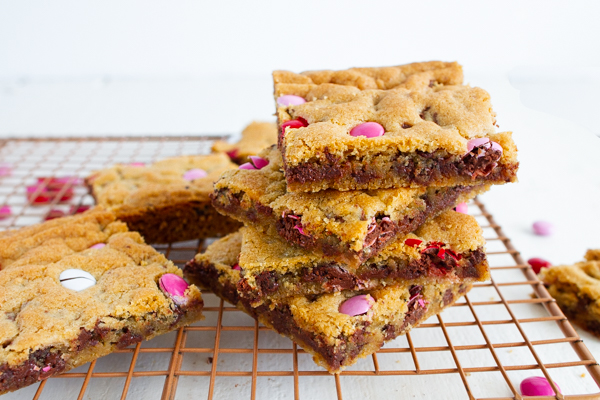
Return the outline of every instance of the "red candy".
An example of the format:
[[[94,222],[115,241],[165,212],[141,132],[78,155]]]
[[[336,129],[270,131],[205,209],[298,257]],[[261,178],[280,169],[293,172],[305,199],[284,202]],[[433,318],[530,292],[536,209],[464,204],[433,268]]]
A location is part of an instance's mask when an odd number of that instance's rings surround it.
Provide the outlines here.
[[[62,202],[70,200],[73,196],[73,190],[72,186],[81,183],[80,179],[76,177],[65,177],[61,178],[49,177],[51,178],[41,177],[37,179],[37,183],[33,185],[27,186],[27,192],[29,201],[34,204],[40,204],[52,202],[58,198],[58,202]],[[62,195],[58,196],[62,191]]]
[[[548,261],[545,260],[541,258],[532,258],[528,260],[528,264],[530,264],[535,273],[538,274],[541,270],[541,268],[547,268],[551,266],[552,264]]]
[[[299,119],[291,120],[287,121],[281,124],[281,132],[285,132],[286,128],[295,129],[296,129],[308,126],[308,125],[307,121],[302,118],[297,118]]]
[[[404,244],[411,247],[415,247],[421,244],[424,241],[417,239],[410,238],[405,240]]]

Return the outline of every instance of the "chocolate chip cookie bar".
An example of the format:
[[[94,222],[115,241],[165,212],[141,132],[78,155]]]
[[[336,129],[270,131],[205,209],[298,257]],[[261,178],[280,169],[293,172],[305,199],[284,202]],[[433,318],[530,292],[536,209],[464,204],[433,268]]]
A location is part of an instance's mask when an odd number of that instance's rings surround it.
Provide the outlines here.
[[[314,192],[330,188],[341,190],[405,187],[470,185],[484,183],[502,184],[515,181],[518,164],[516,147],[509,132],[496,132],[496,116],[492,109],[489,94],[483,89],[463,85],[462,67],[456,63],[436,62],[425,62],[385,68],[356,68],[340,71],[312,71],[299,74],[285,71],[274,71],[273,76],[279,131],[279,147],[282,153],[288,189],[293,192]]]
[[[248,125],[241,133],[241,139],[237,142],[232,144],[224,141],[215,141],[212,147],[212,152],[221,152],[226,153],[236,164],[242,164],[250,161],[249,157],[257,154],[265,148],[277,143],[277,136],[278,129],[276,124],[271,122],[255,122]]]
[[[224,153],[198,156],[185,156],[165,159],[148,166],[138,165],[119,165],[94,173],[86,180],[98,205],[116,214],[117,218],[127,223],[129,229],[140,232],[148,243],[166,243],[220,236],[237,230],[242,224],[221,215],[212,207],[209,196],[212,191],[213,182],[226,170],[238,168]]]
[[[312,355],[315,362],[333,374],[338,373],[358,360],[379,350],[385,342],[405,333],[418,324],[452,304],[472,287],[472,278],[460,282],[429,283],[421,285],[407,282],[374,290],[346,290],[339,292],[310,296],[297,295],[280,300],[266,303],[254,308],[247,299],[239,296],[237,290],[241,271],[231,267],[237,262],[242,240],[241,233],[234,233],[211,244],[193,271],[186,267],[186,276],[199,285],[214,292],[219,297],[233,304],[268,327],[291,339]]]
[[[287,191],[280,154],[273,145],[256,156],[267,164],[260,168],[226,171],[214,185],[213,205],[218,211],[248,225],[260,225],[265,229],[273,225],[285,241],[308,250],[319,252],[337,261],[356,266],[376,255],[397,236],[414,231],[430,217],[486,191],[490,185],[445,187],[441,188],[413,188],[383,189],[368,191],[341,191],[329,190],[316,193],[293,193]]]
[[[594,334],[600,337],[600,249],[598,250],[590,250],[586,253],[584,261],[569,265],[552,266],[548,268],[542,268],[539,276],[552,296],[556,299],[558,305],[568,318]]]
[[[186,283],[179,268],[145,243],[137,232],[128,232],[125,224],[116,220],[113,214],[99,209],[71,217],[54,219],[39,225],[8,232],[0,236],[0,394],[15,390],[71,369],[117,350],[202,319],[203,301],[198,287]]]
[[[249,225],[241,229],[241,246],[235,250],[240,255],[231,266],[242,269],[237,289],[239,295],[255,307],[270,301],[278,301],[294,295],[309,296],[346,290],[378,289],[386,286],[402,284],[406,280],[420,285],[422,280],[441,282],[447,281],[458,282],[468,279],[481,281],[489,279],[488,265],[483,248],[485,242],[481,234],[481,230],[473,217],[451,211],[447,211],[424,225],[414,233],[400,236],[376,256],[371,258],[356,268],[324,258],[317,254],[288,244],[272,231],[261,232]],[[186,272],[190,277],[198,269],[215,258],[214,254],[208,253],[199,255],[186,266]]]

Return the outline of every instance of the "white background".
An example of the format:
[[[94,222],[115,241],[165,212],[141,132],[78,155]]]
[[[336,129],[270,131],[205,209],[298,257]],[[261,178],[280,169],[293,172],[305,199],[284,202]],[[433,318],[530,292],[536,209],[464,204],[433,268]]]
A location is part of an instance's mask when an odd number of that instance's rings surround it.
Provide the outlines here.
[[[0,136],[93,135],[215,133],[236,133],[252,119],[272,119],[273,107],[270,73],[275,69],[305,70],[391,65],[435,59],[459,61],[465,68],[466,81],[490,91],[501,130],[512,130],[521,155],[520,183],[495,188],[482,198],[525,258],[540,256],[560,264],[580,260],[586,248],[600,248],[600,147],[598,117],[600,113],[600,1],[489,1],[285,1],[186,1],[168,2],[146,1],[0,1]],[[531,234],[531,222],[542,219],[556,224],[556,234],[546,239]],[[600,341],[582,332],[591,350],[600,357]]]

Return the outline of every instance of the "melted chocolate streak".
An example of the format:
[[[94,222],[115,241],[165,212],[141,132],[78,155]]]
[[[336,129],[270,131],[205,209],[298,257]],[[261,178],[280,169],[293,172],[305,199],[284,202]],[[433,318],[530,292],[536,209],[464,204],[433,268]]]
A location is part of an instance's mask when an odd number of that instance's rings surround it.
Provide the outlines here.
[[[414,231],[430,217],[449,207],[456,202],[460,194],[473,190],[474,186],[460,186],[456,187],[442,188],[434,192],[427,193],[422,196],[426,203],[426,209],[420,212],[416,212],[411,215],[406,215],[401,221],[392,221],[388,218],[378,218],[373,225],[369,226],[371,230],[364,239],[365,246],[363,250],[358,252],[348,249],[347,245],[332,238],[324,239],[318,239],[311,235],[303,234],[296,228],[298,220],[292,217],[299,217],[289,213],[276,221],[276,228],[279,234],[287,241],[309,250],[319,248],[326,256],[335,256],[345,252],[353,253],[359,262],[363,262],[368,258],[375,256],[387,243],[399,234],[404,234]]]
[[[486,180],[502,180],[509,181],[516,166],[495,169],[497,162],[501,157],[501,153],[496,150],[477,147],[465,156],[461,158],[453,155],[445,155],[439,150],[432,153],[417,151],[413,153],[399,153],[394,159],[390,172],[404,180],[421,185],[427,185],[443,178],[464,176],[474,179],[480,176],[487,178]],[[325,156],[328,162],[321,164],[308,162],[291,168],[286,168],[286,179],[290,182],[303,183],[325,181],[335,181],[349,176],[360,184],[381,178],[382,171],[371,169],[363,163],[352,160],[343,161],[326,151]],[[512,170],[506,172],[505,168]]]
[[[484,252],[480,249],[463,256],[463,259],[459,262],[448,256],[443,259],[437,256],[437,249],[429,249],[421,255],[420,259],[413,259],[406,265],[396,265],[393,260],[388,260],[388,264],[372,264],[368,266],[357,275],[348,272],[344,267],[334,263],[330,263],[317,266],[311,269],[305,267],[297,278],[287,278],[294,280],[299,280],[298,285],[309,283],[314,283],[323,288],[324,293],[345,290],[360,290],[367,286],[368,281],[375,279],[416,279],[423,276],[445,276],[453,270],[459,279],[472,278],[479,278],[480,274],[477,267],[485,258]],[[255,276],[256,288],[252,288],[244,278],[238,282],[237,290],[243,298],[251,302],[255,302],[278,291],[281,283],[287,277],[271,271],[266,271]]]
[[[366,330],[369,324],[368,320],[350,336],[341,338],[339,345],[334,347],[328,344],[326,338],[303,329],[296,324],[288,305],[278,306],[272,309],[269,305],[264,304],[255,308],[251,306],[251,300],[242,298],[238,294],[235,286],[228,282],[223,285],[219,281],[219,271],[211,264],[197,264],[193,260],[186,265],[186,274],[201,283],[202,286],[210,288],[213,292],[223,299],[235,305],[241,304],[247,313],[257,320],[259,314],[272,324],[273,328],[279,333],[298,341],[311,348],[318,353],[325,359],[331,370],[337,370],[358,355],[362,349],[371,339],[366,334]],[[389,324],[383,328],[384,341],[392,339],[402,334],[410,326],[423,317],[428,309],[413,304],[406,314],[403,322],[400,326]],[[452,291],[444,294],[444,303],[446,304],[453,299]]]
[[[66,363],[61,350],[51,347],[35,350],[29,356],[28,360],[21,364],[12,366],[7,363],[0,365],[0,393],[16,390],[65,371],[66,367]],[[105,327],[100,326],[100,321],[97,321],[93,330],[91,331],[81,328],[78,338],[74,341],[73,348],[73,352],[80,352],[86,349],[97,345],[105,339],[111,330]],[[144,336],[138,333],[131,332],[128,328],[123,328],[116,344],[117,349],[123,349],[131,345],[142,341]],[[183,313],[183,311],[177,307],[176,312],[178,321]],[[152,333],[150,329],[146,334]]]

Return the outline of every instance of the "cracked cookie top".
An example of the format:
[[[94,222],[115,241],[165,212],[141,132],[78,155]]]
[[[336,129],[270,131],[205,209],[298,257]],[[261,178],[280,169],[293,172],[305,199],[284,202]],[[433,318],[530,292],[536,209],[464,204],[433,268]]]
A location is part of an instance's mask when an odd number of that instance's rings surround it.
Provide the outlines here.
[[[128,232],[125,224],[115,220],[113,214],[98,208],[80,215],[57,219],[9,233],[0,237],[0,326],[0,366],[4,364],[15,365],[27,360],[31,353],[39,349],[56,349],[62,351],[77,351],[82,334],[100,329],[106,332],[127,329],[132,332],[143,330],[158,320],[175,322],[186,307],[202,306],[202,298],[197,287],[190,285],[185,292],[185,300],[174,299],[159,287],[159,279],[167,273],[182,276],[180,269],[147,244],[137,232]],[[66,278],[62,274],[68,270],[74,270],[83,276],[91,276],[95,282],[92,286],[75,291],[63,285]]]
[[[372,156],[375,148],[377,155],[393,156],[398,153],[420,151],[430,153],[441,149],[452,155],[466,154],[469,139],[485,137],[500,144],[504,150],[500,163],[516,162],[516,149],[509,132],[495,133],[496,116],[492,108],[489,94],[483,89],[463,85],[462,67],[456,63],[436,62],[425,62],[385,68],[354,68],[342,71],[311,71],[298,74],[285,71],[275,71],[273,75],[276,101],[282,96],[291,95],[300,97],[307,102],[299,104],[278,104],[277,111],[279,125],[291,120],[304,120],[308,125],[294,129],[287,128],[283,134],[282,149],[285,161],[291,167],[321,156],[326,153],[344,159],[350,155],[364,159]],[[354,127],[367,122],[376,122],[382,126],[385,133],[378,137],[351,136],[350,132]]]
[[[96,172],[87,178],[87,182],[92,188],[97,204],[117,213],[122,213],[136,210],[192,201],[209,202],[209,195],[212,191],[213,182],[226,170],[237,168],[237,165],[231,162],[226,154],[220,153],[196,156],[183,156],[164,159],[148,166],[128,165],[116,165],[110,168]]]
[[[214,141],[212,148],[212,152],[222,152],[227,154],[235,162],[241,164],[249,161],[248,157],[256,155],[262,150],[276,143],[277,143],[277,124],[270,122],[259,122],[255,121],[250,124],[242,131],[240,140],[235,143],[230,143],[223,141]]]

